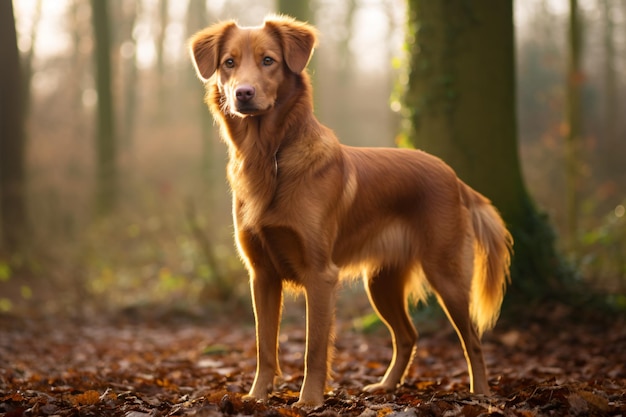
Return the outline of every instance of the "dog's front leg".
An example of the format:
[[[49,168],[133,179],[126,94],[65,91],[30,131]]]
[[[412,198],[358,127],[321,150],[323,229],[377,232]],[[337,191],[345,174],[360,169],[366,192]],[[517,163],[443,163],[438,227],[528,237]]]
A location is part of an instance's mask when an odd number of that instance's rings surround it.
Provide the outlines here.
[[[338,278],[338,270],[334,266],[326,269],[320,276],[308,277],[308,282],[305,282],[306,310],[306,324],[307,328],[304,379],[299,400],[295,406],[317,406],[323,404],[323,397],[330,364],[333,335],[335,300],[335,295]]]
[[[251,287],[256,326],[257,358],[257,368],[255,378],[251,389],[246,398],[261,400],[265,399],[272,390],[275,376],[280,373],[277,354],[279,326],[282,302],[282,283],[279,277],[266,271],[259,271],[251,275]]]

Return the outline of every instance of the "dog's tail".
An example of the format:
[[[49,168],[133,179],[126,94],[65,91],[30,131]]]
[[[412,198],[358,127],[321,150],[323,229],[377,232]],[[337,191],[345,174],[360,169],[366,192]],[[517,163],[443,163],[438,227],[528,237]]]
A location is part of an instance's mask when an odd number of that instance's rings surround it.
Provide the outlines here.
[[[489,200],[463,183],[462,194],[467,206],[471,213],[471,219],[475,237],[474,258],[474,270],[471,289],[470,314],[472,320],[480,334],[494,326],[499,314],[505,291],[506,285],[510,280],[510,274],[509,270],[513,243],[513,239],[499,213]]]

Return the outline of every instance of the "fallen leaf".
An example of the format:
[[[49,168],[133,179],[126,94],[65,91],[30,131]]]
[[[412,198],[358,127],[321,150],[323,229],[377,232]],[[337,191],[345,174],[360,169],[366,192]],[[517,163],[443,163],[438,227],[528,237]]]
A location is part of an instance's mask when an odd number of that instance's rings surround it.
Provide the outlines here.
[[[76,406],[87,405],[93,405],[97,404],[100,400],[100,393],[94,390],[90,390],[83,393],[71,396],[70,399],[71,403]]]
[[[578,394],[581,397],[590,405],[594,408],[600,411],[605,412],[609,412],[609,403],[608,399],[602,396],[593,393],[588,391],[579,391]]]

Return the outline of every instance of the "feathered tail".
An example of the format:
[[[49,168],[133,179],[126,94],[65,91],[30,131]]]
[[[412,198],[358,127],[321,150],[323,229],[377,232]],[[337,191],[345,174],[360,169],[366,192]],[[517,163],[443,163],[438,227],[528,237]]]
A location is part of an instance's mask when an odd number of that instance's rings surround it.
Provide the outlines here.
[[[465,185],[464,190],[464,198],[471,213],[472,222],[475,238],[474,259],[474,272],[472,280],[470,310],[470,316],[480,335],[494,326],[498,318],[506,287],[506,284],[510,282],[510,274],[509,270],[513,243],[513,239],[506,227],[499,213],[489,200]]]

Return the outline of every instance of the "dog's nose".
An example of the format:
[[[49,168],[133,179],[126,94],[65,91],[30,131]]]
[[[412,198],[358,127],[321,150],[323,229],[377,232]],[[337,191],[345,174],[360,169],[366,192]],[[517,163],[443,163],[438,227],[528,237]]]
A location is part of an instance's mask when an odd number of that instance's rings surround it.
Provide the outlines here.
[[[243,102],[247,102],[252,99],[255,95],[255,88],[252,86],[248,85],[244,85],[239,87],[235,90],[235,94],[238,101]]]

